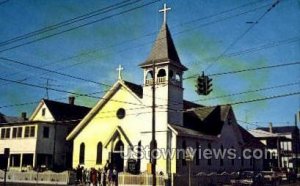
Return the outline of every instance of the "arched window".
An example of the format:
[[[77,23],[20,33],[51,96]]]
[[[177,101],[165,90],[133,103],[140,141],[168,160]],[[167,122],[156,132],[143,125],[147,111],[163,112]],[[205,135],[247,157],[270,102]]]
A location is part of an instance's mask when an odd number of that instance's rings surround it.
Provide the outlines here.
[[[182,165],[185,166],[186,166],[186,153],[185,155],[186,147],[186,143],[184,140],[182,143],[182,148],[184,153],[182,159]]]
[[[79,159],[79,164],[84,164],[85,156],[85,144],[83,143],[82,142],[80,146]]]
[[[176,73],[175,79],[177,80],[175,81],[181,81],[181,77],[180,74]]]
[[[123,152],[124,150],[124,145],[122,141],[120,139],[116,144],[114,150],[114,151],[119,152]]]
[[[224,164],[224,160],[222,156],[220,159],[220,166],[223,166]],[[221,149],[222,155],[224,152],[224,148],[222,144],[221,145]],[[225,156],[224,157],[225,159]]]
[[[96,160],[96,164],[102,164],[102,149],[103,147],[101,142],[100,141],[97,145],[97,153]]]
[[[148,71],[146,75],[146,79],[149,80],[149,79],[153,79],[153,71]]]
[[[165,77],[166,75],[166,71],[164,69],[160,69],[158,72],[157,78],[158,77]]]

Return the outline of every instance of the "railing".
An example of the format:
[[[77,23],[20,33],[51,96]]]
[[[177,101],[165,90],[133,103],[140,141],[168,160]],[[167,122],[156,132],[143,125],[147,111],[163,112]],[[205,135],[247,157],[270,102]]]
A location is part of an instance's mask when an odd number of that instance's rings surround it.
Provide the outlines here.
[[[8,171],[6,177],[6,182],[11,183],[29,183],[34,184],[32,183],[39,184],[55,184],[64,185],[68,184],[73,183],[73,180],[75,180],[75,176],[74,172],[65,171],[61,173],[56,173],[51,171],[41,172],[30,171],[26,172],[12,171]],[[4,171],[0,171],[0,182],[3,182],[4,178]]]
[[[164,77],[158,77],[155,83],[158,84],[162,84],[167,83],[167,79],[164,75]],[[152,85],[153,83],[153,79],[146,79],[146,80],[145,84],[148,85]]]
[[[146,174],[134,175],[127,173],[120,173],[118,176],[118,184],[119,186],[136,185],[142,185],[147,186],[153,185],[153,178],[151,174]],[[159,186],[164,186],[165,184],[165,179],[161,176],[157,175],[156,178],[156,185]]]

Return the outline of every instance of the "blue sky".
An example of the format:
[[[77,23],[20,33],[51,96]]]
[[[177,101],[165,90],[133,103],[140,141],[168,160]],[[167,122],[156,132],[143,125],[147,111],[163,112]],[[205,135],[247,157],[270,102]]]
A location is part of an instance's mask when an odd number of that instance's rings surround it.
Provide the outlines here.
[[[117,78],[116,68],[120,64],[126,69],[122,72],[125,79],[142,85],[142,71],[137,65],[145,60],[150,52],[152,44],[162,23],[162,14],[158,12],[165,2],[173,9],[168,13],[168,24],[182,63],[189,68],[183,77],[188,77],[203,71],[207,74],[211,74],[287,63],[300,62],[300,0],[283,0],[266,14],[260,21],[253,25],[267,10],[276,1],[266,0],[253,0],[249,1],[235,0],[210,0],[160,1],[150,4],[151,1],[104,1],[54,0],[48,1],[26,0],[22,1],[8,0],[0,5],[0,43],[24,34],[97,10],[119,3],[130,3],[130,5],[108,11],[102,14],[56,29],[5,45],[0,45],[0,56],[33,65],[107,84],[113,84]],[[208,97],[200,96],[195,93],[195,79],[184,80],[185,91],[184,96],[186,100],[202,100],[197,103],[208,105],[225,104],[299,92],[300,64],[274,68],[226,75],[213,76],[213,91]],[[243,122],[255,122],[260,126],[267,126],[269,121],[277,125],[294,125],[294,116],[300,109],[300,94],[292,96],[251,103],[234,105],[234,110],[238,119],[243,126],[252,128],[256,125],[247,125]],[[38,85],[45,86],[48,78],[49,87],[79,93],[89,93],[103,91],[106,87],[53,74],[0,60],[0,77]],[[3,107],[4,106],[38,101],[46,96],[46,90],[0,81],[0,112],[9,115],[20,115],[21,111],[32,112],[36,104],[26,104],[21,106]],[[275,87],[283,85],[283,87],[215,99],[211,98],[253,90]],[[95,104],[96,99],[84,97],[80,97],[75,101],[79,104],[91,106]],[[68,93],[61,93],[49,90],[50,99],[68,97]],[[47,36],[94,21],[95,23],[50,37]],[[29,44],[24,44],[44,37],[49,37]],[[150,5],[140,8],[134,8],[147,3]],[[134,9],[120,15],[116,15],[129,9]],[[250,49],[248,53],[241,52]],[[97,96],[103,96],[100,92]],[[105,17],[110,17],[101,21]]]

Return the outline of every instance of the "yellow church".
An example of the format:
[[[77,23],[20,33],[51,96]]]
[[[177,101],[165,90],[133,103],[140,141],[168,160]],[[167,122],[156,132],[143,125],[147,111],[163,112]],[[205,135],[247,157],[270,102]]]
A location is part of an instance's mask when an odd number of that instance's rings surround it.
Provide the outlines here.
[[[123,80],[119,70],[119,78],[107,93],[96,104],[67,137],[67,140],[73,140],[73,167],[81,165],[87,168],[103,168],[107,161],[119,171],[130,171],[130,162],[135,160],[137,172],[146,172],[150,161],[148,157],[152,135],[152,85],[154,79],[155,85],[155,124],[155,136],[157,143],[157,162],[156,171],[170,177],[173,173],[184,174],[188,171],[187,161],[181,152],[176,154],[177,150],[193,147],[199,153],[199,148],[204,149],[219,149],[234,148],[239,156],[242,149],[258,147],[245,130],[237,124],[232,107],[228,105],[224,106],[206,107],[183,99],[184,92],[182,79],[184,72],[188,70],[182,63],[179,57],[166,21],[164,21],[148,57],[139,67],[143,70],[143,84],[139,85]],[[226,158],[216,159],[207,159],[199,157],[197,152],[191,164],[192,175],[199,172],[226,171],[233,171],[250,168],[260,169],[262,165],[262,160],[237,159],[230,160]],[[163,152],[173,152],[165,154]]]

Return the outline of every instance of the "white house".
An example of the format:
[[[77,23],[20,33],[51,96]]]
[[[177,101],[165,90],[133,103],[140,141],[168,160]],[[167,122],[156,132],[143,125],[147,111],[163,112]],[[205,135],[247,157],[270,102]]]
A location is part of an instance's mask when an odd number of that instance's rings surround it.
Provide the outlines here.
[[[0,125],[0,151],[1,153],[0,158],[2,158],[1,164],[4,163],[3,155],[4,149],[9,149],[10,153],[7,166],[11,169],[15,169],[19,170],[23,169],[39,167],[43,166],[48,168],[63,169],[71,167],[72,157],[72,143],[65,140],[66,136],[83,117],[89,112],[90,108],[74,105],[74,98],[70,98],[70,103],[63,103],[45,99],[41,100],[29,120],[13,120],[9,117],[3,116],[3,120]],[[8,120],[4,118],[10,118]]]

